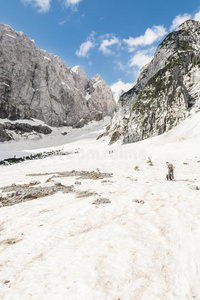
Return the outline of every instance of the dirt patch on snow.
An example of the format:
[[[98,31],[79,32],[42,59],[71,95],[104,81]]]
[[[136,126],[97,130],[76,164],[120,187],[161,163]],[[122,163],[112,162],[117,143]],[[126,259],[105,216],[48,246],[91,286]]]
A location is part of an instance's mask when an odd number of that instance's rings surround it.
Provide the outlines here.
[[[90,190],[85,190],[87,191],[76,191],[77,197],[78,198],[84,198],[89,197],[97,194],[94,192],[88,191]]]
[[[75,190],[73,185],[68,186],[64,185],[59,182],[54,183],[54,178],[70,177],[73,176],[80,180],[81,179],[87,179],[94,180],[108,178],[114,175],[111,173],[101,173],[97,168],[97,171],[75,171],[75,170],[63,172],[47,173],[39,173],[29,174],[26,176],[47,176],[51,175],[46,181],[46,183],[51,183],[51,186],[41,186],[41,181],[32,181],[27,184],[18,184],[20,185],[13,184],[10,186],[2,187],[1,190],[3,194],[0,198],[1,207],[7,206],[11,206],[19,203],[28,201],[36,199],[43,197],[50,196],[58,192],[67,193],[75,193],[77,198],[84,198],[93,196],[98,194],[97,193],[89,190]],[[97,198],[98,205],[103,199],[98,200]],[[78,181],[79,185],[82,183]],[[107,201],[103,203],[108,203]]]
[[[104,204],[108,204],[112,202],[107,198],[99,198],[95,200],[92,204],[97,205]]]
[[[111,173],[103,173],[99,171],[77,171],[74,170],[70,171],[63,172],[47,173],[39,173],[27,174],[27,176],[39,176],[52,175],[51,178],[68,177],[77,177],[78,180],[83,179],[90,179],[94,180],[108,178],[112,177],[114,175]]]
[[[74,192],[74,187],[72,186],[65,186],[61,184],[56,184],[53,186],[45,186],[47,187],[35,186],[30,183],[31,184],[17,185],[13,184],[13,185],[1,188],[3,193],[7,194],[1,198],[2,207],[3,206],[12,206],[12,205],[31,200],[52,195],[58,192],[69,193]]]
[[[12,245],[17,243],[23,240],[21,239],[17,239],[11,238],[13,239],[8,239],[1,241],[0,240],[0,245]]]

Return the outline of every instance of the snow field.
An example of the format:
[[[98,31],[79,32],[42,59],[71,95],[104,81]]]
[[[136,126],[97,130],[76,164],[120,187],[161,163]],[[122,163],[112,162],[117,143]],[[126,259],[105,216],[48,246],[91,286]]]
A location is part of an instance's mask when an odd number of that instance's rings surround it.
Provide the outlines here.
[[[28,183],[37,179],[44,186],[60,183],[64,185],[73,185],[76,190],[95,192],[91,197],[78,197],[74,192],[65,194],[60,192],[53,195],[7,207],[0,208],[0,294],[2,300],[20,299],[25,300],[66,300],[97,300],[159,300],[163,299],[172,300],[200,299],[200,276],[198,272],[200,265],[200,191],[193,188],[200,187],[200,166],[199,159],[200,129],[199,114],[196,114],[166,134],[134,144],[121,145],[120,141],[109,147],[108,138],[96,139],[103,131],[107,122],[94,123],[81,129],[72,130],[65,136],[59,136],[59,130],[55,130],[55,135],[38,141],[24,141],[4,143],[1,147],[1,157],[10,157],[14,146],[19,153],[47,151],[54,149],[73,150],[78,148],[78,153],[65,156],[58,156],[1,167],[1,175],[0,188],[6,185]],[[54,177],[51,182],[47,182],[51,175],[40,175],[40,173],[53,173],[73,170],[86,171],[97,171],[113,173],[113,177],[95,180],[72,177]],[[171,161],[175,166],[175,182],[165,181],[166,168],[165,161]],[[96,198],[108,198],[112,203],[96,205],[92,204]],[[148,157],[152,159],[153,167],[147,163]],[[135,165],[139,167],[139,171],[134,170]],[[27,176],[27,174],[39,174],[35,176]],[[80,181],[80,185],[74,183]]]

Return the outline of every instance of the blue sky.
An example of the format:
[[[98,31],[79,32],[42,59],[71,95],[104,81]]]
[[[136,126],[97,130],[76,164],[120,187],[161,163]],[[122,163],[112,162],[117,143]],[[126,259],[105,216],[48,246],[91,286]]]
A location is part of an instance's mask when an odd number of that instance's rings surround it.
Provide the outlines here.
[[[34,40],[39,47],[59,56],[70,67],[77,65],[81,66],[89,79],[98,73],[111,86],[114,93],[123,88],[124,90],[128,89],[135,80],[140,68],[151,60],[157,46],[169,32],[176,30],[177,26],[187,19],[195,19],[200,21],[200,3],[195,0],[137,0],[139,1],[131,0],[0,0],[0,23],[7,24],[17,31],[22,31],[29,37]]]

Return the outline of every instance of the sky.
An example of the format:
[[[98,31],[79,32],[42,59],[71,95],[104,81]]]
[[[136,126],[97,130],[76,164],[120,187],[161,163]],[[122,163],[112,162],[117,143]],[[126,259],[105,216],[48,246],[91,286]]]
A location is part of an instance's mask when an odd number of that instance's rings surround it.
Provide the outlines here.
[[[115,96],[122,88],[124,91],[129,90],[137,77],[139,70],[152,59],[156,49],[168,33],[175,31],[180,24],[188,19],[194,19],[200,21],[200,2],[195,0],[168,0],[166,1],[156,0],[50,0],[0,0],[0,23],[10,25],[15,31],[23,31],[29,38],[34,39],[36,43],[40,48],[60,57],[66,64],[70,68],[80,64],[89,79],[98,74],[104,79],[111,88]]]

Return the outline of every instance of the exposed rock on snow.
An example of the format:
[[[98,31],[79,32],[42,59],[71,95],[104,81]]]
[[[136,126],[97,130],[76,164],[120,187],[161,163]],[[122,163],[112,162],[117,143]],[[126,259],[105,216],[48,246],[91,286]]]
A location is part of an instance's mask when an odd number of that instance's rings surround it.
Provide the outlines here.
[[[4,142],[7,141],[12,140],[12,136],[7,133],[3,125],[1,123],[0,126],[0,142]]]
[[[104,204],[108,204],[112,202],[108,199],[106,198],[99,198],[95,200],[92,204],[97,205]]]
[[[25,123],[14,123],[6,122],[2,124],[0,124],[0,142],[8,141],[14,138],[12,134],[12,132],[16,132],[14,133],[22,135],[25,133],[32,133],[34,132],[44,134],[49,134],[53,131],[48,126],[36,125],[32,125]]]
[[[55,193],[60,192],[66,193],[73,192],[74,190],[73,186],[69,186],[57,185],[44,187],[38,186],[34,186],[38,184],[36,183],[29,183],[31,184],[19,185],[14,185],[2,188],[3,193],[6,193],[6,197],[5,195],[1,200],[2,206],[10,206],[23,202],[33,200],[39,198],[44,197],[55,194]]]
[[[133,88],[121,96],[117,106],[117,110],[113,118],[110,132],[111,137],[117,131],[122,136],[125,143],[134,142],[145,139],[151,136],[159,135],[175,126],[190,115],[191,111],[200,111],[200,22],[189,20],[182,24],[178,29],[178,31],[170,33],[159,46],[152,61],[142,69]]]
[[[7,206],[11,206],[19,203],[35,199],[52,195],[58,192],[69,193],[75,193],[78,198],[83,198],[92,196],[98,194],[87,190],[75,190],[73,185],[69,186],[63,185],[59,182],[54,183],[54,185],[44,187],[40,185],[41,181],[32,181],[28,184],[18,185],[14,184],[10,186],[2,187],[1,189],[4,195],[0,198],[1,202],[1,207]],[[70,172],[51,173],[37,174],[28,174],[28,176],[36,176],[53,175],[46,180],[47,183],[53,183],[54,179],[66,177],[79,177],[76,179],[90,179],[95,180],[112,177],[112,174],[92,171],[91,172],[87,171],[76,171],[74,170]],[[105,203],[111,203],[109,199],[103,198],[98,198],[92,203],[97,205]]]
[[[48,173],[43,173],[37,174],[39,173],[28,174],[28,176],[39,176],[48,175],[52,175],[51,179],[52,178],[57,177],[55,178],[62,177],[69,177],[74,176],[79,178],[76,179],[91,179],[95,180],[100,179],[112,177],[113,174],[111,173],[103,173],[99,171],[77,171],[73,170],[71,171],[62,172]]]
[[[89,82],[83,70],[78,66],[71,69],[66,66],[64,62],[58,57],[48,53],[44,50],[39,49],[36,44],[29,39],[24,34],[16,32],[8,25],[0,25],[0,51],[1,55],[0,60],[0,118],[7,118],[11,120],[22,119],[28,119],[31,117],[44,121],[47,125],[58,126],[63,125],[77,127],[81,127],[88,122],[92,120],[99,120],[106,116],[113,114],[115,107],[115,102],[111,91],[108,85],[98,76],[100,83],[93,87],[93,85],[96,81],[96,77]],[[89,104],[85,98],[88,90],[91,96]]]
[[[18,163],[29,160],[43,159],[52,156],[65,155],[69,155],[73,153],[77,153],[76,151],[70,152],[65,152],[61,150],[55,150],[57,151],[52,151],[39,153],[32,155],[32,154],[28,156],[19,157],[13,156],[15,157],[5,159],[1,161],[0,159],[0,165],[9,165]]]

